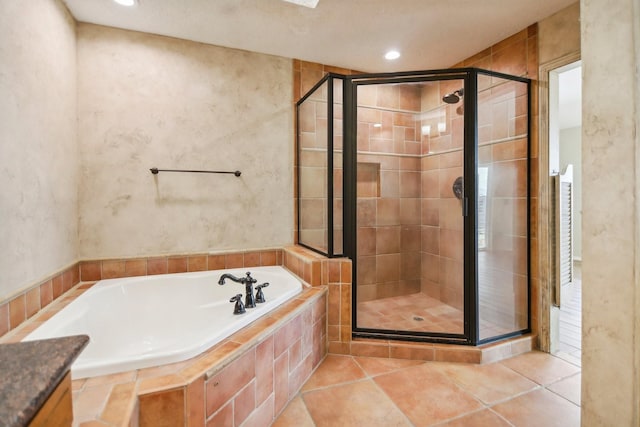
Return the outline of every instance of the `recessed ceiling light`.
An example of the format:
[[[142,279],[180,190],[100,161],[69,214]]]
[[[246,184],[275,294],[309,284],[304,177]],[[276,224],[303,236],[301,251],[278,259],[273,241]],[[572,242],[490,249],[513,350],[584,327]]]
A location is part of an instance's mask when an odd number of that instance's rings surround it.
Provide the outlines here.
[[[400,57],[400,53],[399,52],[395,50],[391,50],[386,53],[384,57],[388,60],[394,60]]]
[[[114,0],[116,3],[125,6],[133,6],[137,4],[137,0]]]
[[[283,0],[290,3],[311,8],[316,8],[317,4],[318,4],[319,0]]]

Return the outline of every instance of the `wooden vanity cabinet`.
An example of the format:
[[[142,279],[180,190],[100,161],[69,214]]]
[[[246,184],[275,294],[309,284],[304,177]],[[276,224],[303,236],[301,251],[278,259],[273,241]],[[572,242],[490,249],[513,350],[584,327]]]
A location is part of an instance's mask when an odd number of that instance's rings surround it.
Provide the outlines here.
[[[73,418],[72,405],[72,398],[71,375],[69,371],[54,390],[48,399],[36,414],[29,424],[29,427],[71,427]]]

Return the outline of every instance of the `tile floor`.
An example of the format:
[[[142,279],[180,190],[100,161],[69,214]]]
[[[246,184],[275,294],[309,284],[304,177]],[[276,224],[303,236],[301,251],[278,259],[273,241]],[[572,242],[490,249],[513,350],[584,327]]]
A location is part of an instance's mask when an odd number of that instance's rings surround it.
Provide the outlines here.
[[[350,426],[384,427],[395,426],[499,427],[504,426],[527,427],[580,426],[580,368],[549,354],[533,351],[497,363],[482,365],[328,355],[273,425],[277,427]]]
[[[581,365],[581,315],[582,311],[581,304],[581,268],[579,262],[574,265],[574,281],[572,284],[563,286],[561,297],[561,307],[559,311],[559,340],[556,355],[561,358],[579,366]]]

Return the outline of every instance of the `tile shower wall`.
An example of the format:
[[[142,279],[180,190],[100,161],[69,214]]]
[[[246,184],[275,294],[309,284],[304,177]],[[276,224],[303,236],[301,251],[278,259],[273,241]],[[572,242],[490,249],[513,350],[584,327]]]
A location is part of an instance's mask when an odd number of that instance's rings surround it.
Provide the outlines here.
[[[357,121],[358,130],[357,213],[358,241],[357,296],[359,302],[420,292],[420,256],[421,184],[420,161],[421,147],[419,121],[421,90],[419,86],[405,85],[358,86],[358,98]]]
[[[460,201],[454,196],[452,185],[456,178],[462,175],[462,166],[463,154],[461,150],[439,154],[422,157],[422,198],[421,233],[421,256],[422,262],[421,279],[421,289],[424,293],[458,309],[463,309],[463,220]]]
[[[484,185],[488,190],[487,194],[478,193],[478,273],[481,321],[501,326],[497,328],[482,327],[483,334],[502,333],[526,327],[527,303],[527,222],[527,86],[479,75],[478,124],[478,167],[485,172],[488,180]],[[444,125],[442,132],[423,132],[422,187],[422,291],[458,309],[463,309],[463,222],[461,202],[454,196],[452,185],[457,177],[463,176],[463,140],[461,104],[441,106],[441,98],[461,86],[461,81],[424,84],[422,97],[423,111],[442,110],[437,114]],[[433,129],[439,124],[426,118],[422,123],[423,127]],[[422,114],[427,118],[435,114]],[[430,105],[435,98],[437,104]]]

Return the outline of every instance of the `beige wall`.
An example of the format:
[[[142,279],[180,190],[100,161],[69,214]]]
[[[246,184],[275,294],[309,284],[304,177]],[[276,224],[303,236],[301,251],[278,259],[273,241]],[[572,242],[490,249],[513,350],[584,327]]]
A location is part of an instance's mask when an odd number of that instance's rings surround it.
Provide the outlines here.
[[[293,240],[293,225],[292,72],[291,60],[283,58],[87,24],[78,24],[78,135],[80,147],[80,255],[82,259],[270,247],[290,244]],[[148,171],[152,167],[183,169],[242,170],[241,178],[228,175],[161,173],[155,176]]]
[[[538,24],[539,63],[544,64],[568,54],[580,50],[580,4],[577,2],[572,5],[541,21]]]
[[[77,201],[78,160],[76,138],[76,54],[75,24],[61,2],[46,0],[0,1],[0,189],[0,240],[2,244],[0,251],[0,301],[76,261],[78,251],[77,238]]]
[[[583,69],[583,133],[583,261],[582,426],[640,426],[640,301],[639,258],[640,246],[639,191],[640,102],[640,0],[612,0],[595,2],[583,0],[581,6],[582,61]]]
[[[557,310],[552,308],[553,278],[553,265],[552,261],[554,228],[552,213],[552,190],[550,177],[551,171],[559,169],[559,147],[558,138],[559,130],[556,123],[549,122],[549,117],[557,108],[557,100],[549,92],[550,71],[580,59],[580,6],[577,2],[538,23],[539,65],[539,103],[534,104],[534,109],[540,111],[533,123],[539,123],[539,130],[535,132],[537,140],[532,147],[536,160],[532,165],[534,174],[533,184],[537,186],[536,194],[538,198],[536,208],[532,212],[532,231],[537,235],[538,247],[532,252],[535,256],[531,265],[532,273],[538,275],[539,286],[536,290],[532,301],[537,303],[531,314],[539,319],[537,329],[539,347],[544,351],[551,351],[551,336],[557,333]]]

